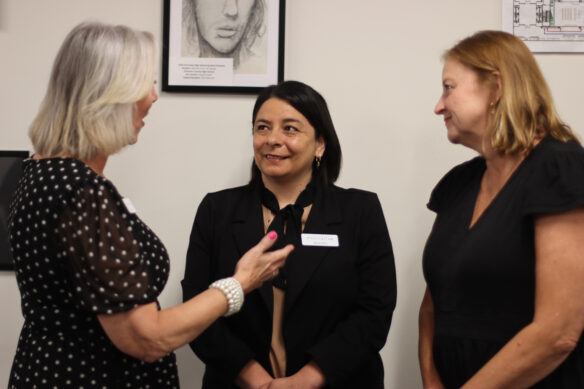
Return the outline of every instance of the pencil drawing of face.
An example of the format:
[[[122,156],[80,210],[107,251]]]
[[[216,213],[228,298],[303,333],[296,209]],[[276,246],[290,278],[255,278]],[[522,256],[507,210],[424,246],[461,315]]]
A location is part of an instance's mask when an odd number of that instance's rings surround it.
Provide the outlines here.
[[[249,22],[256,0],[195,0],[195,18],[199,34],[200,42],[202,51],[207,50],[216,51],[215,55],[201,55],[204,56],[223,56],[232,54],[238,49],[249,26]]]

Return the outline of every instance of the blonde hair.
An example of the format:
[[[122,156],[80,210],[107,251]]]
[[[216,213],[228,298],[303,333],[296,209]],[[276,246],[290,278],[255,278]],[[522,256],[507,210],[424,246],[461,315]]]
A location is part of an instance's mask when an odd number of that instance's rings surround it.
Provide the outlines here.
[[[495,81],[494,72],[499,72],[501,81],[502,91],[500,100],[492,106],[493,124],[491,139],[492,147],[500,153],[507,154],[529,152],[541,137],[549,135],[564,142],[570,140],[578,141],[568,125],[561,121],[554,106],[550,90],[532,53],[520,39],[511,34],[500,31],[480,31],[458,43],[444,54],[443,59],[454,59],[475,71],[482,82],[490,84],[495,91]]]
[[[47,91],[38,113],[30,127],[29,134],[36,152],[44,156],[69,156],[90,160],[99,155],[106,156],[115,153],[128,144],[135,142],[136,132],[133,122],[135,103],[150,93],[154,83],[156,60],[154,39],[151,33],[138,31],[119,25],[115,26],[94,22],[84,22],[75,27],[66,37],[55,59]]]

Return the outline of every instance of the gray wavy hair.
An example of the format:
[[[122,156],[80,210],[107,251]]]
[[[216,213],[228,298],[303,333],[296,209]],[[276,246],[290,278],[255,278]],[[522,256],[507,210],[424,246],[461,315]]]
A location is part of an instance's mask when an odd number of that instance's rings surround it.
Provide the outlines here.
[[[133,122],[135,103],[150,93],[154,83],[156,64],[156,49],[153,36],[150,32],[137,31],[125,26],[104,24],[96,22],[85,22],[76,26],[66,37],[56,57],[45,97],[41,104],[39,112],[30,127],[29,134],[36,152],[44,156],[69,156],[89,160],[99,155],[107,156],[136,141],[136,133]]]

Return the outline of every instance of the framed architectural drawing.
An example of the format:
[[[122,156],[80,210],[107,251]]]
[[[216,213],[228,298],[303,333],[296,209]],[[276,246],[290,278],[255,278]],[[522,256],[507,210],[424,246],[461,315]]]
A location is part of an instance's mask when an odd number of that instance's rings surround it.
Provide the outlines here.
[[[532,52],[584,52],[584,2],[577,0],[566,0],[562,1],[548,0],[502,0],[502,10],[503,30],[513,34],[523,40]]]

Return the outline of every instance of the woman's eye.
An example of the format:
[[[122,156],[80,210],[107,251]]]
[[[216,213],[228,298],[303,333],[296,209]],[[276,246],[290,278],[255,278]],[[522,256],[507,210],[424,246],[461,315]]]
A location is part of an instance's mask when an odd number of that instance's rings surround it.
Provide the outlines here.
[[[267,126],[263,125],[256,125],[255,130],[256,131],[262,131],[267,129]]]
[[[296,127],[292,126],[285,126],[284,129],[288,132],[293,132],[298,131]]]

